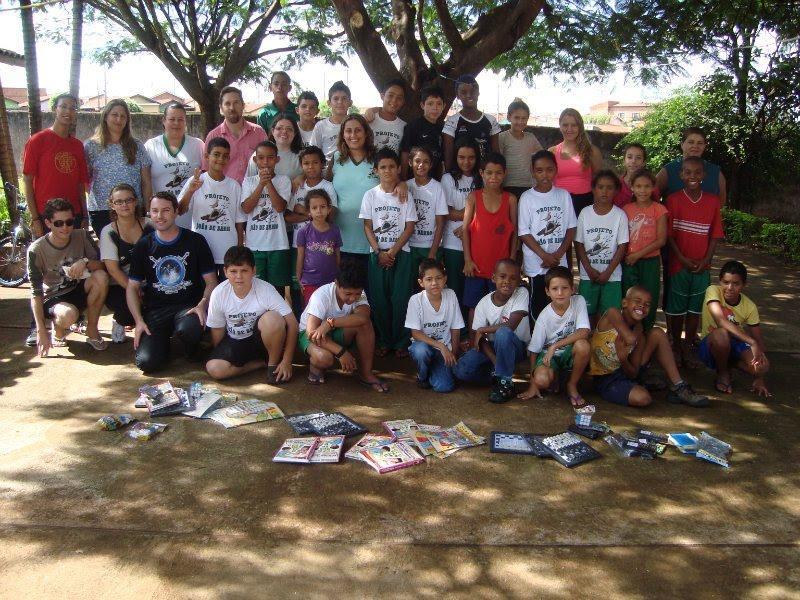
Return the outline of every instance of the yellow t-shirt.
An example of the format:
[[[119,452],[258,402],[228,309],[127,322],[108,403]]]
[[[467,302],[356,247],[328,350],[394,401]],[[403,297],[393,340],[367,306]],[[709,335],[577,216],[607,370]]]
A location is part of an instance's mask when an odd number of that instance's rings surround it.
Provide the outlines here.
[[[717,327],[716,323],[708,307],[708,303],[712,301],[716,301],[720,303],[723,313],[727,320],[743,330],[745,324],[751,326],[759,325],[760,321],[758,310],[755,304],[745,294],[740,294],[740,299],[737,305],[730,305],[725,300],[721,286],[717,285],[710,285],[706,291],[703,304],[701,333],[703,337],[707,336],[711,331]]]
[[[612,373],[620,368],[621,364],[615,344],[618,334],[617,330],[613,327],[605,331],[594,331],[591,338],[590,369],[589,371],[590,375],[606,375]]]

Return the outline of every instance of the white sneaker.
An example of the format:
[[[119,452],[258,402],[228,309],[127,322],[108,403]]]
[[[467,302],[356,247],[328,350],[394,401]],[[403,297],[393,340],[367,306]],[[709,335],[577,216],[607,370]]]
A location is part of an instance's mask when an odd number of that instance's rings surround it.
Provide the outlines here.
[[[117,344],[124,343],[126,340],[125,327],[119,323],[112,320],[112,324],[111,337],[113,343]]]

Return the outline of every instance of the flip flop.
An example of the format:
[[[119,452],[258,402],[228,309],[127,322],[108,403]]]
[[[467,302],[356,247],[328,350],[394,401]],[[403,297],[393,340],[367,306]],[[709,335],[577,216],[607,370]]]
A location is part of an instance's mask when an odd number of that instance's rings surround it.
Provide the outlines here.
[[[568,398],[573,408],[576,409],[586,406],[586,401],[579,395],[576,396],[568,395]]]
[[[316,372],[309,370],[309,372],[307,380],[310,385],[320,385],[325,383],[324,374]]]
[[[96,351],[102,351],[107,350],[108,344],[103,338],[99,338],[95,339],[87,337],[86,340],[89,345]]]
[[[361,385],[371,388],[374,391],[378,393],[389,393],[389,385],[377,377],[375,381],[371,382],[359,378],[358,380]]]
[[[718,379],[715,382],[715,389],[720,392],[726,394],[732,394],[732,387],[731,383],[726,383]]]

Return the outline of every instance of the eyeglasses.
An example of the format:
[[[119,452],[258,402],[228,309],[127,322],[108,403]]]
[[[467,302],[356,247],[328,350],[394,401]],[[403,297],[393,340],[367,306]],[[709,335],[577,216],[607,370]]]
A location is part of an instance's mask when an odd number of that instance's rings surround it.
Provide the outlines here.
[[[133,197],[129,197],[129,198],[119,200],[115,200],[110,203],[117,206],[127,205],[136,203],[137,199]]]
[[[52,221],[52,223],[53,227],[58,228],[63,227],[61,226],[73,227],[75,221],[72,217],[68,219],[64,220],[58,220]]]

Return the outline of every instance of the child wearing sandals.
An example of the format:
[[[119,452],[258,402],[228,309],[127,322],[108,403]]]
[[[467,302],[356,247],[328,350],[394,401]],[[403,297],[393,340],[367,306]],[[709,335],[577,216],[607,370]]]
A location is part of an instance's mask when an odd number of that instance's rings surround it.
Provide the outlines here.
[[[380,393],[388,392],[389,386],[372,373],[375,336],[371,321],[371,311],[364,292],[366,278],[362,268],[351,261],[344,260],[334,282],[321,286],[314,291],[300,318],[299,347],[310,358],[308,382],[315,385],[325,383],[325,371],[333,367],[337,359],[344,373],[357,372],[359,383]],[[359,359],[354,357],[350,350],[355,345]]]
[[[549,269],[545,276],[545,290],[551,302],[540,314],[536,321],[529,346],[531,366],[531,376],[528,390],[517,397],[524,400],[541,396],[541,389],[552,389],[560,371],[571,371],[566,386],[568,398],[574,408],[579,408],[587,404],[577,390],[577,384],[589,362],[590,346],[588,341],[590,330],[589,318],[585,299],[579,295],[574,295],[574,284],[571,271],[566,267],[559,266]]]

